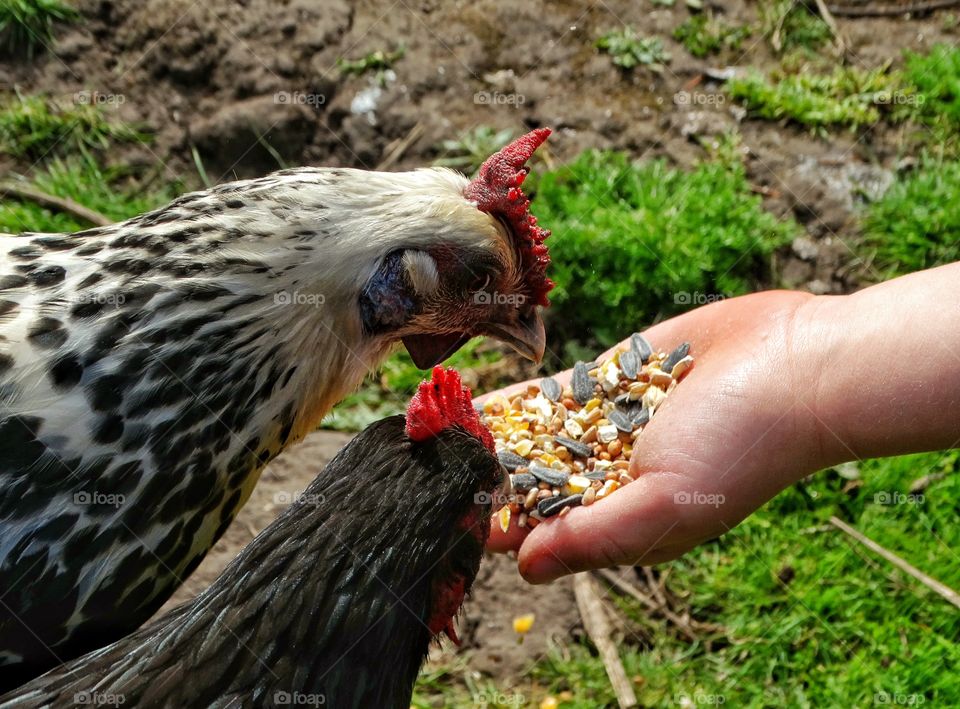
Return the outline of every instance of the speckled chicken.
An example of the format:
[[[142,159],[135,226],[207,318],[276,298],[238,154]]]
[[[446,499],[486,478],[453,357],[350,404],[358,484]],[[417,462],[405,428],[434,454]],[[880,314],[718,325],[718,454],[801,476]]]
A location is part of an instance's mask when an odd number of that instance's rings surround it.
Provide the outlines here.
[[[408,707],[417,674],[433,637],[444,631],[454,640],[453,620],[479,571],[492,503],[509,481],[496,457],[492,436],[482,425],[456,372],[436,367],[431,382],[421,384],[404,417],[395,416],[371,425],[342,450],[289,509],[252,541],[205,592],[128,637],[56,669],[0,699],[0,708],[107,704],[142,707],[267,707],[297,704],[336,707]]]
[[[545,339],[539,313],[548,292],[546,232],[537,225],[521,188],[528,158],[550,132],[540,128],[488,158],[473,182],[445,168],[386,174],[348,169],[301,168],[185,195],[166,207],[112,226],[69,235],[0,236],[0,690],[16,686],[52,666],[124,636],[152,615],[201,561],[247,499],[263,467],[285,447],[316,428],[322,417],[401,341],[423,369],[443,360],[473,335],[487,334],[505,341],[530,358],[541,358]]]

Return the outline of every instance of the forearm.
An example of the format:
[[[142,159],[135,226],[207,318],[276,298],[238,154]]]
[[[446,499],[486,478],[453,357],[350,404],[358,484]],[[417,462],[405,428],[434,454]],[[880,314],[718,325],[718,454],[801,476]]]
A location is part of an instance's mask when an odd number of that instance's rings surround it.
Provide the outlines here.
[[[816,360],[820,365],[814,409],[820,421],[825,458],[831,462],[949,448],[960,445],[960,262],[889,281],[845,297],[813,299],[805,306],[803,336],[812,339],[797,349],[824,347]]]

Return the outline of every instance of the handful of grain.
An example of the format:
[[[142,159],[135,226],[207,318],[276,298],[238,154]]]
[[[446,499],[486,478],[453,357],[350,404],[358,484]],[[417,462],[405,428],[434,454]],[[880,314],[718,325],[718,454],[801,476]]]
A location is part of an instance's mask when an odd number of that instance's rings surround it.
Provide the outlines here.
[[[514,517],[519,527],[534,527],[547,517],[566,514],[571,507],[595,504],[634,480],[628,473],[632,448],[649,420],[693,363],[687,342],[668,353],[656,351],[641,334],[632,335],[629,349],[619,350],[607,360],[590,364],[576,363],[569,386],[563,387],[549,376],[508,401],[502,394],[485,400],[480,417],[494,436],[500,461],[510,473],[515,496],[499,510],[499,525],[505,533]]]

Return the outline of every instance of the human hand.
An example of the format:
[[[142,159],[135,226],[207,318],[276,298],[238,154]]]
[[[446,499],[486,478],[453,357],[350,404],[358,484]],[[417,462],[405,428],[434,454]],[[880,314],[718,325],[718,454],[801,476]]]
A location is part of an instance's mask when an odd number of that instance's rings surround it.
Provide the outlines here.
[[[488,546],[494,551],[519,550],[519,569],[527,580],[538,584],[572,572],[621,564],[652,564],[675,558],[704,541],[724,533],[789,484],[833,462],[816,412],[817,382],[823,365],[822,330],[834,327],[824,301],[802,293],[768,292],[713,303],[655,326],[644,334],[654,347],[668,352],[683,341],[689,341],[696,365],[655,414],[634,447],[630,472],[635,481],[600,503],[572,509],[563,519],[550,518],[531,530],[511,527],[506,534],[494,523]],[[526,387],[524,382],[504,390],[508,394]],[[569,380],[570,371],[555,376],[562,384]]]

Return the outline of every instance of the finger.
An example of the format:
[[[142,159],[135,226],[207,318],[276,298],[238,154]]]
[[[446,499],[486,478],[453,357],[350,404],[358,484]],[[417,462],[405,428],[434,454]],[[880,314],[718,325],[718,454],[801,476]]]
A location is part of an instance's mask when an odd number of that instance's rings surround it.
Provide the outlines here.
[[[521,547],[518,560],[520,573],[531,583],[545,583],[564,575],[581,571],[637,562],[667,546],[668,540],[683,522],[674,515],[672,474],[653,474],[632,483],[615,494],[590,506],[572,509],[565,517],[548,519],[531,532]]]
[[[491,519],[491,530],[486,547],[490,551],[496,553],[504,553],[508,551],[518,551],[527,536],[531,530],[527,528],[522,529],[518,527],[515,519],[512,519],[507,531],[505,532],[501,529],[498,515],[494,515]]]

